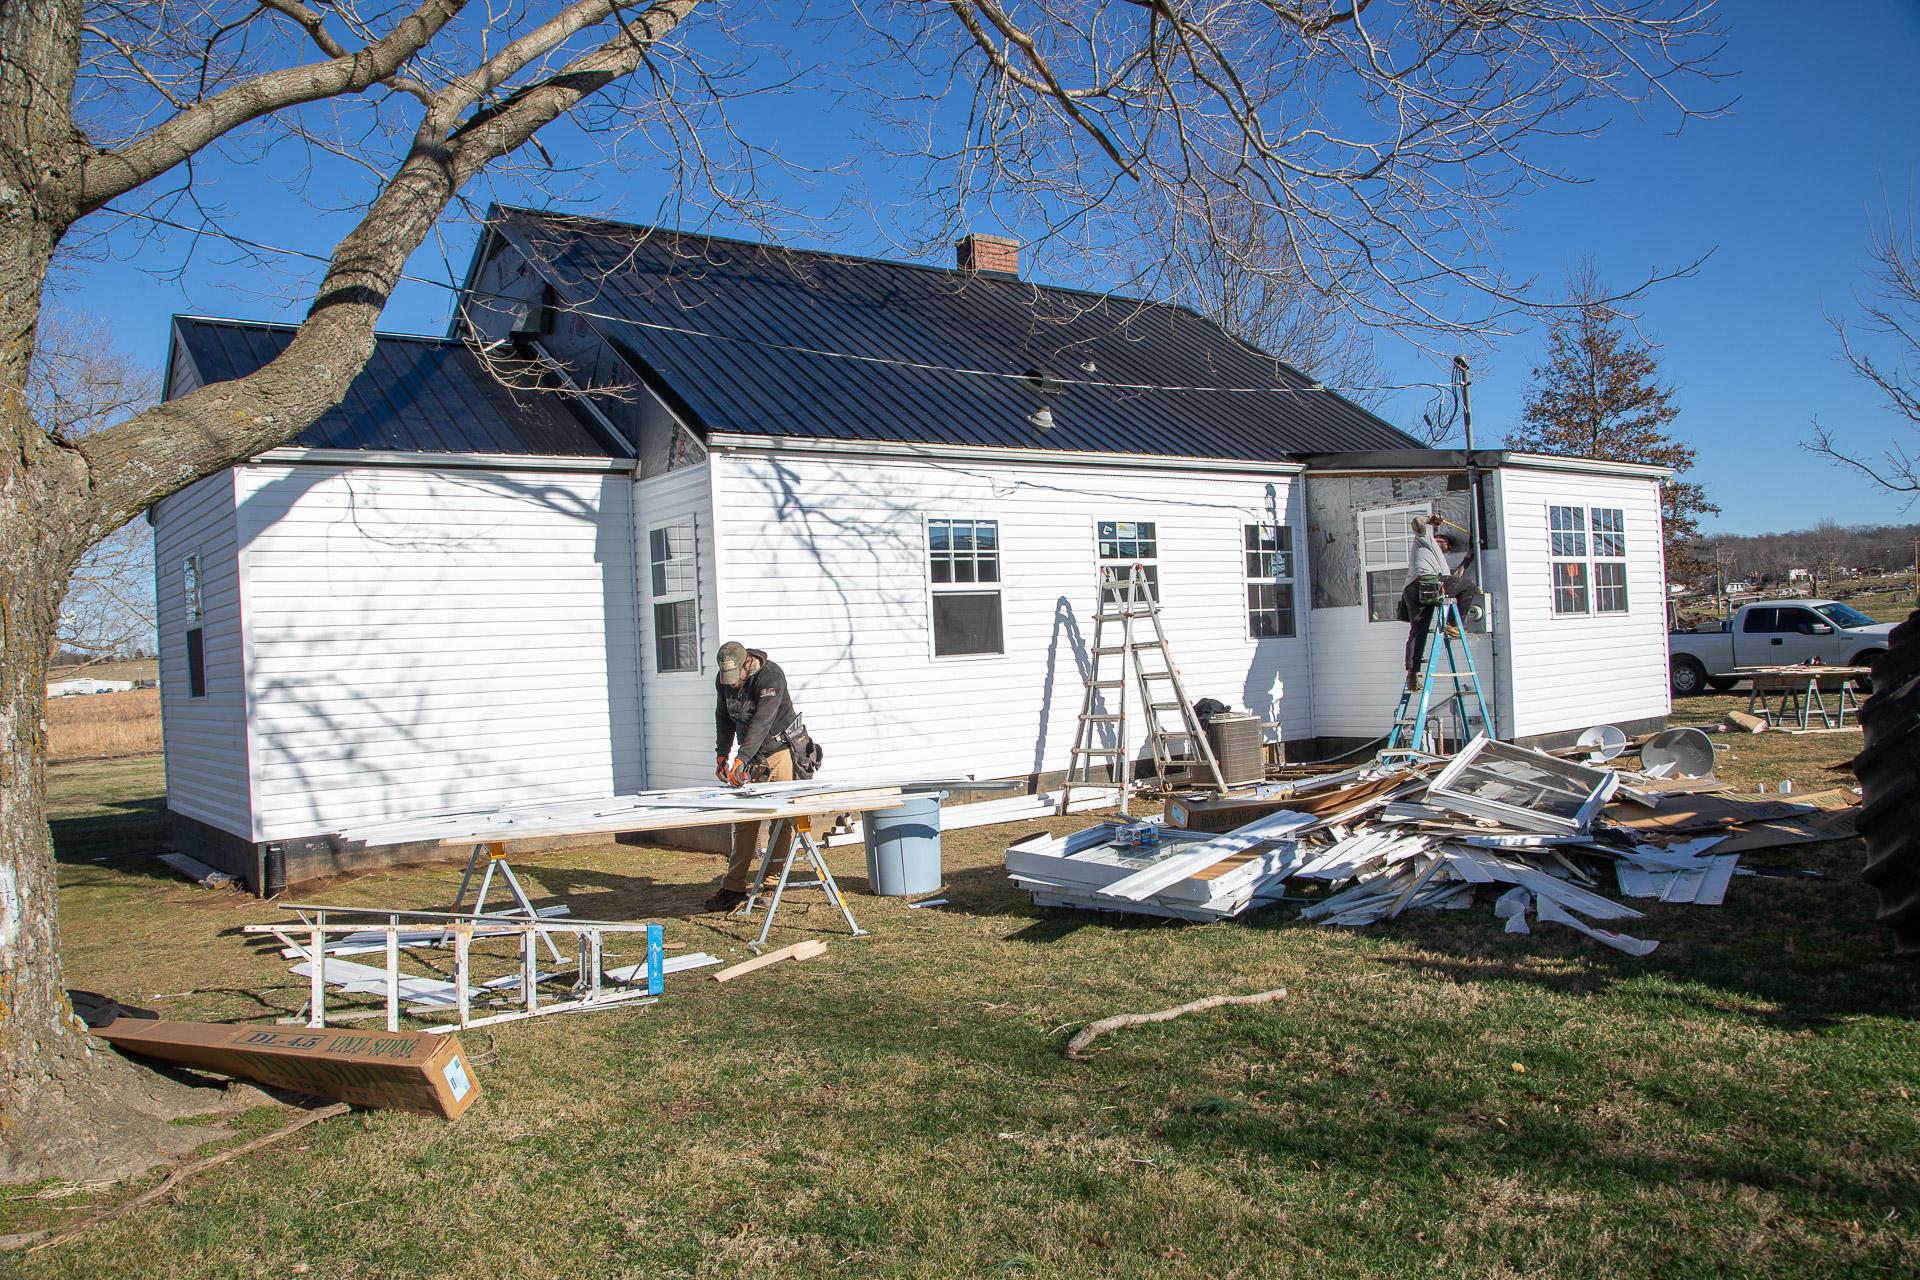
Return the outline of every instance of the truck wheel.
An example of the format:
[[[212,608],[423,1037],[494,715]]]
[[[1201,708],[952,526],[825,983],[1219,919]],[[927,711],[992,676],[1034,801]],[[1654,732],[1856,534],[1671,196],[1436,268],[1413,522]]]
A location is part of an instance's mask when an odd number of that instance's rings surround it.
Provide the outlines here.
[[[1707,686],[1718,692],[1724,692],[1732,689],[1740,682],[1737,677],[1709,677],[1705,678]]]
[[[1897,954],[1920,955],[1920,609],[1892,632],[1890,648],[1873,666],[1874,696],[1860,708],[1866,747],[1850,764],[1863,789],[1863,805],[1857,826],[1867,845],[1867,860],[1861,876],[1879,892],[1879,919],[1893,930]]]
[[[1670,660],[1670,684],[1673,695],[1688,696],[1699,693],[1705,687],[1707,678],[1704,666],[1696,659],[1690,656],[1683,655]]]
[[[1884,650],[1869,650],[1856,655],[1850,660],[1848,665],[1872,667],[1884,654]],[[1854,681],[1854,689],[1861,694],[1871,693],[1874,687],[1872,676],[1861,676]]]

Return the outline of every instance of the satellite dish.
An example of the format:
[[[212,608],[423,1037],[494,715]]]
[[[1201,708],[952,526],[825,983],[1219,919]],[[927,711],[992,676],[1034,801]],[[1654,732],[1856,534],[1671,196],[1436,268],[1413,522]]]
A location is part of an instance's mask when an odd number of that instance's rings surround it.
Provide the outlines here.
[[[1702,731],[1692,728],[1677,728],[1655,734],[1641,746],[1640,755],[1643,767],[1647,772],[1670,777],[1699,778],[1712,776],[1715,762],[1712,742]]]
[[[1615,759],[1622,753],[1628,741],[1627,735],[1619,728],[1610,724],[1601,724],[1583,731],[1576,741],[1576,746],[1588,749],[1588,763],[1599,763]]]

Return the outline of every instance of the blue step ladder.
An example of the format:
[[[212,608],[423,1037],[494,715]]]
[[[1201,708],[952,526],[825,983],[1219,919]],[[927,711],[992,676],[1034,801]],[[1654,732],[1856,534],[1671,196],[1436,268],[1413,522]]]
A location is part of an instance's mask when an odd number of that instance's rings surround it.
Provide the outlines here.
[[[1478,732],[1495,736],[1456,602],[1449,596],[1433,608],[1418,688],[1404,689],[1387,742],[1376,758],[1385,763],[1403,762],[1417,758],[1446,755],[1464,745]],[[1453,734],[1449,749],[1446,717],[1451,710]],[[1435,687],[1445,681],[1446,690],[1436,700]],[[1447,659],[1444,671],[1440,667],[1442,654]],[[1473,728],[1475,712],[1480,728]]]

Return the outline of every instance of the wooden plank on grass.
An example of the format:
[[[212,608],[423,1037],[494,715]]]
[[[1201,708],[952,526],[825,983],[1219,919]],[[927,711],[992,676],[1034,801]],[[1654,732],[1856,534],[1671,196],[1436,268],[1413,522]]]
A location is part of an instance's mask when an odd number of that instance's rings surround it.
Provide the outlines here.
[[[823,955],[828,947],[821,940],[805,940],[730,967],[712,975],[714,982],[725,982],[788,959],[803,960]]]

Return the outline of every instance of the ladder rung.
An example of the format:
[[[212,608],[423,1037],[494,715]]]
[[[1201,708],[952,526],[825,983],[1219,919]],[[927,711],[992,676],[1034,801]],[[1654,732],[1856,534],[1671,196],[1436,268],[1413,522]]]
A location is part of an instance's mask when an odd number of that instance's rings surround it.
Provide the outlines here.
[[[1176,702],[1172,703],[1155,703],[1149,704],[1149,709],[1155,711],[1171,710],[1172,711],[1179,711],[1183,709],[1183,704]]]
[[[1128,682],[1122,678],[1114,680],[1093,680],[1087,682],[1088,686],[1094,688],[1124,688]]]
[[[1094,648],[1093,653],[1097,655],[1112,655],[1121,654],[1127,651],[1125,646]],[[1161,641],[1141,641],[1136,643],[1131,647],[1135,650],[1164,647]]]
[[[1079,717],[1082,722],[1115,723],[1123,721],[1125,717],[1119,714],[1100,714],[1086,713]]]
[[[1072,754],[1094,756],[1103,756],[1118,757],[1127,756],[1129,752],[1118,749],[1096,748],[1077,748],[1072,749]]]

